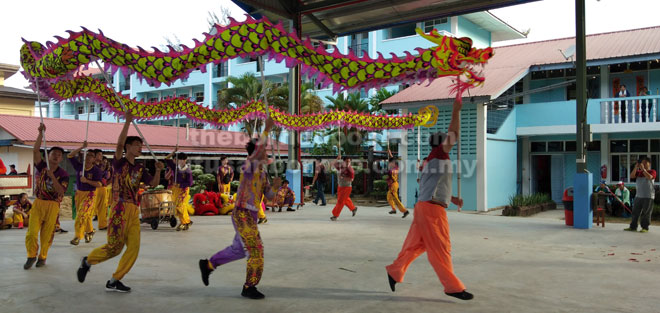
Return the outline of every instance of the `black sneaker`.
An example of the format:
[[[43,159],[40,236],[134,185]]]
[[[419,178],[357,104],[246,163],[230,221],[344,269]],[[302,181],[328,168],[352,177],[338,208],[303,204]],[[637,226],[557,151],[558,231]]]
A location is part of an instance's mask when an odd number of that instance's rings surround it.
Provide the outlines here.
[[[409,211],[408,211],[404,212],[404,213],[402,217],[403,218],[407,217],[409,215]]]
[[[394,210],[392,210],[387,213],[389,214],[396,214],[396,211]]]
[[[282,208],[279,208],[278,212],[282,212]]]
[[[82,260],[80,266],[77,271],[77,277],[79,282],[82,283],[84,282],[87,274],[90,270],[91,266],[87,265],[87,256],[86,256],[82,258]]]
[[[291,207],[288,207],[286,211],[292,212],[295,211],[297,211]]]
[[[389,285],[393,293],[395,290],[395,286],[397,282],[393,279],[389,273],[387,274],[388,278]]]
[[[61,233],[68,233],[68,231],[64,229],[60,228],[59,231]]]
[[[444,293],[449,296],[455,297],[462,300],[470,300],[474,298],[474,296],[470,293],[465,290],[463,290],[463,291],[455,293]]]
[[[326,203],[324,203],[319,206],[326,206]]]
[[[46,259],[38,259],[35,266],[38,267],[42,267],[46,265]]]
[[[213,270],[209,268],[208,262],[209,263],[208,259],[200,259],[199,262],[199,266],[201,274],[202,281],[205,286],[209,286],[209,277]]]
[[[37,260],[36,256],[31,258],[27,258],[27,260],[25,264],[24,265],[24,269],[26,270],[30,269]]]
[[[261,299],[265,298],[265,295],[258,291],[256,287],[252,286],[250,287],[243,287],[241,294],[244,298],[245,297],[252,299]]]
[[[106,284],[106,290],[109,291],[113,291],[125,293],[126,292],[130,292],[131,290],[131,288],[124,285],[118,280],[113,283],[112,284],[110,280],[108,280]]]
[[[352,209],[352,213],[353,218],[355,216],[358,209],[358,207],[354,207],[356,208],[353,210]]]
[[[337,217],[333,216],[331,216],[330,219],[332,221],[337,221]]]

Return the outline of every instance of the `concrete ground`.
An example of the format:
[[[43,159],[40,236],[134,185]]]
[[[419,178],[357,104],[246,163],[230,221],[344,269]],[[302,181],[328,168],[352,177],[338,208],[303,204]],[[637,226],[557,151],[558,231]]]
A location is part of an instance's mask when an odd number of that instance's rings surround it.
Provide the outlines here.
[[[474,300],[465,302],[444,295],[442,287],[424,254],[410,266],[404,283],[398,284],[395,294],[389,290],[384,267],[397,256],[413,216],[401,220],[401,214],[387,215],[388,208],[361,207],[355,218],[345,210],[337,222],[328,221],[330,208],[308,205],[298,212],[269,213],[269,223],[260,227],[265,244],[265,271],[259,288],[268,298],[258,301],[241,298],[240,292],[245,276],[245,261],[241,260],[221,267],[212,274],[210,286],[206,287],[201,283],[197,262],[229,244],[234,235],[229,216],[193,217],[194,225],[188,232],[176,232],[164,223],[156,232],[143,223],[140,255],[133,269],[122,281],[134,289],[129,295],[105,292],[104,285],[119,261],[119,257],[93,267],[84,284],[77,282],[75,273],[82,256],[105,241],[105,232],[99,232],[93,242],[75,247],[68,244],[73,234],[56,234],[46,267],[23,270],[25,230],[0,230],[0,312],[357,312],[660,312],[660,228],[652,228],[648,234],[623,232],[624,224],[609,224],[604,228],[578,230],[564,226],[559,210],[529,218],[506,217],[484,214],[449,212],[455,272],[475,296]],[[64,229],[73,230],[73,221],[64,221]]]

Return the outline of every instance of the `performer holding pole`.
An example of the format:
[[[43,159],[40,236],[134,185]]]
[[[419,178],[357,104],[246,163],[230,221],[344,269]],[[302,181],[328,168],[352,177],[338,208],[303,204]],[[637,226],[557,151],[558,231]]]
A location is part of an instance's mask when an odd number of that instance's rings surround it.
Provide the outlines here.
[[[352,212],[352,216],[355,216],[358,208],[353,203],[350,197],[352,190],[352,183],[355,176],[351,162],[351,158],[347,156],[341,157],[341,151],[334,165],[337,170],[338,181],[337,198],[337,202],[332,211],[331,221],[336,221],[340,214],[344,206],[348,206],[349,210]]]
[[[103,230],[107,229],[108,221],[108,206],[111,195],[111,188],[112,168],[100,149],[95,149],[94,152],[95,155],[96,165],[102,172],[101,187],[97,187],[96,190],[95,212],[98,218],[98,229]]]
[[[127,136],[128,130],[133,119],[131,112],[125,112],[125,122],[118,139],[113,164],[114,169],[113,186],[113,203],[110,215],[110,225],[107,232],[107,243],[95,249],[87,256],[83,258],[77,273],[77,277],[80,282],[84,282],[86,276],[91,266],[108,260],[120,254],[124,246],[127,247],[119,262],[117,269],[110,279],[106,284],[106,291],[128,292],[132,290],[120,281],[131,269],[137,258],[140,246],[140,226],[138,200],[138,193],[140,182],[156,187],[159,183],[161,171],[164,167],[163,162],[157,162],[155,176],[151,176],[143,165],[135,162],[142,152],[142,138],[134,136]]]
[[[262,276],[264,262],[263,253],[263,245],[257,225],[257,214],[263,194],[270,200],[275,196],[275,192],[280,186],[281,182],[280,178],[275,178],[271,188],[262,165],[267,159],[266,149],[268,138],[268,133],[274,125],[274,121],[269,116],[266,121],[264,131],[258,139],[251,139],[246,146],[248,157],[243,166],[240,182],[236,197],[235,208],[231,218],[236,232],[232,244],[214,255],[209,259],[199,260],[202,282],[208,287],[210,274],[220,266],[227,263],[243,258],[248,257],[246,273],[246,280],[241,293],[243,297],[262,300],[265,296],[255,288]]]
[[[63,158],[64,150],[56,146],[47,151],[46,161],[45,162],[40,150],[42,141],[46,128],[42,122],[38,129],[39,133],[33,147],[33,159],[35,171],[35,193],[36,197],[30,215],[30,221],[26,235],[25,243],[27,252],[27,260],[24,265],[24,269],[30,269],[36,261],[36,266],[40,267],[45,265],[49,249],[52,243],[56,222],[59,212],[60,204],[68,186],[69,177],[67,172],[62,168],[59,165]],[[39,252],[39,240],[41,243],[41,249]]]
[[[390,150],[388,148],[388,155],[389,159],[388,166],[389,170],[387,174],[387,183],[388,185],[387,200],[390,205],[392,209],[388,214],[396,214],[396,207],[403,213],[402,219],[408,216],[409,212],[401,202],[398,195],[399,189],[398,177],[399,171],[397,160],[393,156]]]
[[[77,172],[77,189],[75,195],[76,210],[75,229],[74,238],[69,242],[73,245],[78,245],[80,240],[84,237],[86,243],[90,243],[95,233],[92,220],[94,213],[93,207],[97,197],[96,189],[102,187],[101,181],[103,177],[103,173],[100,168],[94,165],[95,156],[93,151],[86,151],[87,156],[83,158],[83,163],[79,159],[79,153],[87,148],[87,142],[84,142],[82,146],[68,154],[67,158],[73,167]]]
[[[449,154],[460,134],[460,125],[459,118],[462,102],[458,99],[454,102],[451,120],[447,134],[440,132],[431,135],[430,140],[431,151],[424,166],[420,182],[420,191],[419,198],[414,211],[414,218],[408,234],[400,253],[395,261],[386,267],[390,288],[394,292],[396,283],[403,282],[406,271],[411,263],[421,254],[426,252],[429,260],[445,289],[447,295],[464,300],[469,300],[473,298],[472,294],[466,291],[465,287],[454,273],[450,253],[451,247],[446,209],[450,202],[461,208],[463,204],[462,199],[452,196],[452,166]]]
[[[189,190],[193,183],[193,179],[192,172],[187,163],[187,155],[182,152],[178,152],[178,145],[174,151],[165,158],[165,163],[167,167],[166,177],[168,180],[168,189],[172,190],[172,195],[176,209],[176,215],[180,222],[176,229],[177,231],[188,230],[192,223],[190,219],[188,211],[190,198]],[[171,160],[172,156],[176,154],[176,163]]]

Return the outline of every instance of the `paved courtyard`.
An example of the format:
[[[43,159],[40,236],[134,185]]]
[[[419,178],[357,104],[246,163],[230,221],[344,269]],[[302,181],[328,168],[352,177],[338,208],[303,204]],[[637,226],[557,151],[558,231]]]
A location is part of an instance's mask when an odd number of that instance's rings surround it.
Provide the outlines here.
[[[654,228],[647,234],[623,232],[624,224],[608,224],[606,228],[579,230],[564,226],[557,212],[529,218],[502,217],[489,214],[449,212],[455,271],[476,299],[465,302],[444,295],[443,289],[424,254],[410,268],[404,283],[398,284],[396,294],[389,290],[384,268],[398,253],[413,216],[401,220],[401,214],[387,215],[389,208],[360,207],[356,218],[344,211],[337,222],[328,221],[330,208],[310,205],[297,212],[269,213],[269,223],[260,227],[265,245],[265,271],[259,288],[268,298],[258,301],[241,298],[240,291],[245,275],[245,261],[241,260],[221,267],[211,275],[210,287],[201,283],[197,262],[229,244],[234,234],[229,217],[193,217],[194,224],[190,231],[178,233],[163,223],[156,232],[143,223],[140,255],[133,269],[122,281],[134,290],[129,294],[108,293],[103,286],[116,267],[119,258],[94,266],[83,285],[77,282],[75,272],[81,258],[93,248],[105,242],[105,231],[98,232],[92,243],[75,247],[68,244],[73,234],[56,234],[46,267],[23,271],[25,230],[0,230],[0,312],[302,312],[660,312],[660,229]],[[64,221],[64,229],[73,230],[73,221]]]

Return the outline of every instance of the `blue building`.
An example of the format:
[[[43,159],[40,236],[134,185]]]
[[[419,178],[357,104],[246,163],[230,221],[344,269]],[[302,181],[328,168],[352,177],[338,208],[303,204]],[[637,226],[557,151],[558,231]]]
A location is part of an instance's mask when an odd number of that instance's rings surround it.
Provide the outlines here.
[[[379,53],[388,56],[393,53],[399,56],[405,56],[404,51],[414,52],[415,47],[427,48],[433,44],[415,33],[415,28],[420,28],[427,32],[435,28],[442,33],[459,37],[467,36],[473,39],[476,47],[486,47],[497,41],[524,38],[522,34],[488,12],[479,12],[454,17],[431,20],[418,23],[407,24],[385,29],[361,33],[338,38],[336,42],[336,49],[345,55],[350,49],[360,56],[366,53],[373,58],[377,58]],[[218,65],[208,64],[205,73],[198,71],[194,72],[185,80],[178,81],[170,86],[163,86],[156,88],[138,80],[136,75],[125,77],[118,72],[113,78],[115,88],[123,94],[142,101],[158,101],[169,96],[184,96],[207,107],[216,106],[218,91],[228,87],[227,76],[239,77],[245,73],[253,73],[259,78],[261,74],[257,60],[249,58],[239,58]],[[73,119],[86,119],[88,114],[92,114],[90,118],[96,121],[112,121],[116,120],[97,104],[93,104],[88,110],[86,101],[78,102],[65,101],[58,103],[51,103],[49,109],[49,117]],[[263,71],[266,79],[277,84],[289,81],[289,70],[284,63],[266,62]],[[309,149],[313,147],[314,140],[322,142],[323,138],[314,138],[311,133],[301,133],[301,149]],[[331,88],[314,90],[321,99],[327,102],[325,96],[333,96]],[[163,125],[176,125],[176,119],[164,119],[145,123]],[[206,127],[181,118],[179,123],[199,128]],[[361,90],[364,99],[374,94],[376,90]],[[96,75],[102,78],[100,71],[91,69],[84,74]],[[289,136],[284,132],[279,140],[287,143]],[[399,90],[408,86],[390,86],[390,90]],[[240,126],[234,126],[229,130],[240,130]],[[328,51],[333,51],[335,47],[327,45]]]
[[[560,203],[563,190],[572,185],[576,167],[576,103],[575,70],[573,61],[574,37],[494,48],[494,56],[484,70],[486,81],[483,87],[475,89],[464,95],[461,117],[461,167],[462,195],[465,201],[465,209],[484,211],[507,204],[510,196],[518,194],[545,193]],[[597,182],[601,178],[613,183],[621,181],[630,185],[629,173],[640,156],[650,156],[654,170],[660,167],[660,118],[658,106],[660,95],[660,26],[586,36],[587,50],[588,95],[587,122],[591,125],[592,141],[588,144],[587,167]],[[437,125],[430,129],[422,129],[420,146],[417,131],[399,132],[399,153],[409,164],[400,181],[402,200],[406,206],[412,206],[415,201],[416,183],[415,160],[430,153],[424,135],[439,130],[447,130],[453,97],[449,92],[450,82],[439,78],[429,85],[413,85],[383,102],[385,109],[400,109],[403,113],[416,112],[419,108],[430,104],[437,105],[441,112]],[[630,96],[622,98],[616,97],[622,85],[627,87]],[[651,92],[647,95],[640,95],[644,86]],[[451,159],[456,160],[456,148]]]

